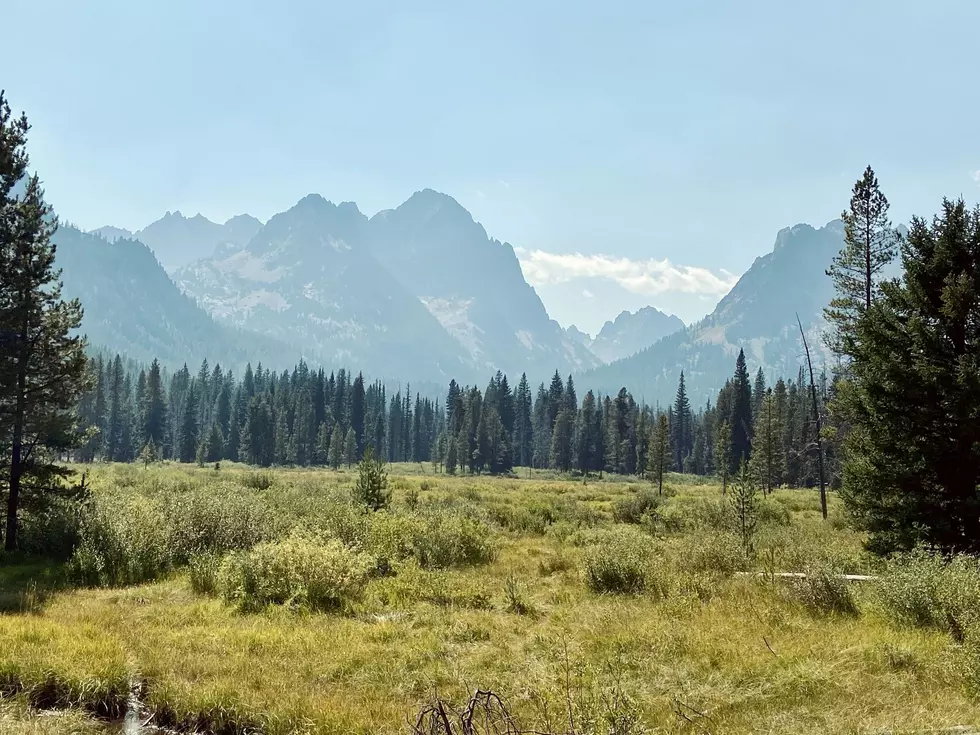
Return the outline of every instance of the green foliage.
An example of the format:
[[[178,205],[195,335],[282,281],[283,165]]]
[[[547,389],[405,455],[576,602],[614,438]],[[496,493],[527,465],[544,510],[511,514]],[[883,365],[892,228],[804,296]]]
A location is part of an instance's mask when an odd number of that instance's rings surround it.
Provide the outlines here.
[[[886,613],[900,623],[913,626],[945,630],[959,640],[963,640],[967,630],[976,625],[980,611],[980,564],[975,557],[958,556],[948,559],[920,550],[889,560],[876,585],[877,596]]]
[[[391,502],[391,491],[388,486],[388,478],[384,460],[380,457],[375,458],[373,454],[373,448],[369,447],[358,465],[358,477],[354,489],[354,496],[356,500],[370,510],[375,512],[388,508]]]
[[[69,575],[80,582],[91,585],[114,586],[138,584],[155,579],[171,570],[173,561],[170,523],[158,504],[145,497],[116,497],[112,503],[96,502],[87,507],[82,516],[80,540],[69,563]]]
[[[793,597],[816,614],[856,615],[859,611],[850,583],[843,578],[838,570],[825,565],[810,565],[804,569],[805,577],[792,580]]]
[[[317,538],[298,533],[294,533],[281,541],[261,543],[249,551],[228,556],[222,566],[217,584],[222,596],[247,611],[257,610],[271,604],[314,610],[333,610],[345,608],[360,597],[373,564],[371,557],[346,547],[339,540]]]
[[[946,201],[932,224],[915,217],[902,247],[904,269],[901,281],[883,282],[880,295],[855,323],[854,334],[844,339],[844,353],[850,360],[848,375],[840,387],[834,408],[848,429],[846,433],[843,494],[854,521],[869,534],[869,547],[881,554],[925,545],[946,552],[980,552],[980,454],[975,450],[980,432],[980,414],[972,409],[980,403],[980,340],[977,329],[980,319],[980,210],[968,211],[963,201]]]
[[[748,470],[747,463],[743,462],[738,475],[732,483],[730,502],[737,532],[747,553],[751,552],[753,539],[755,534],[758,522],[758,505],[757,490],[754,480]]]
[[[714,533],[687,537],[681,547],[679,562],[681,567],[694,573],[715,573],[725,576],[732,576],[735,572],[748,570],[750,566],[746,550],[737,536],[729,533]]]
[[[81,442],[82,435],[75,430],[76,408],[90,380],[85,351],[85,337],[81,334],[82,308],[78,300],[62,300],[61,271],[55,268],[55,248],[50,239],[59,225],[51,207],[46,203],[37,173],[28,174],[27,136],[29,126],[25,115],[15,116],[0,91],[0,336],[3,356],[0,365],[0,470],[5,489],[6,517],[4,544],[6,551],[17,550],[21,505],[47,496],[62,485],[64,469],[55,462],[60,454]]]
[[[651,521],[656,518],[661,502],[660,498],[652,490],[644,489],[616,501],[613,510],[613,517],[615,521],[622,523],[639,524]]]
[[[836,294],[824,314],[833,328],[827,339],[830,347],[839,353],[846,352],[846,341],[854,338],[856,322],[879,294],[880,273],[896,256],[901,238],[888,219],[889,203],[881,191],[873,169],[869,166],[854,185],[849,207],[841,215],[845,231],[845,244],[827,272],[834,284]]]
[[[270,489],[275,483],[275,476],[273,472],[267,471],[256,471],[252,472],[248,472],[242,475],[240,480],[243,486],[255,490],[264,491]]]
[[[586,548],[584,558],[585,582],[591,591],[601,593],[636,594],[644,592],[648,586],[651,561],[649,547],[649,540],[638,534],[614,533],[606,533],[601,536],[601,541]]]

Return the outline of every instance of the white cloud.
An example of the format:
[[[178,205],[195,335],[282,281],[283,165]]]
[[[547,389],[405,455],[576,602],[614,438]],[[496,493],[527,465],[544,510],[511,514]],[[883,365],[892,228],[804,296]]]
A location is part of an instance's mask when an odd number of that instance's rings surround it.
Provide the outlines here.
[[[583,297],[591,299],[592,298],[594,298],[594,294],[590,291],[587,289],[583,289],[582,293]]]
[[[976,170],[971,174],[971,178],[973,179],[975,183],[980,184],[980,170]]]
[[[565,254],[515,248],[525,276],[529,283],[534,286],[563,283],[580,278],[605,278],[615,282],[630,292],[649,296],[672,292],[720,296],[726,294],[735,284],[737,277],[722,269],[716,273],[699,266],[676,265],[665,259],[634,260],[605,255],[586,255],[578,253]]]

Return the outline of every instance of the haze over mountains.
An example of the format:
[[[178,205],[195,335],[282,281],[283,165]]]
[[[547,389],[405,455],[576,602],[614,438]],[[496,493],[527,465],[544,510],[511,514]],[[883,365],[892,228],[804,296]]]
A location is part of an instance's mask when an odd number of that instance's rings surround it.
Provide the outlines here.
[[[800,351],[795,316],[798,312],[818,349],[821,310],[830,298],[831,286],[823,272],[841,246],[843,233],[838,221],[818,230],[803,224],[779,232],[774,251],[758,259],[709,317],[687,328],[679,318],[650,307],[609,320],[595,338],[552,321],[534,289],[527,283],[512,245],[493,239],[452,196],[424,189],[396,208],[367,217],[352,202],[334,204],[313,193],[265,223],[244,214],[219,224],[173,212],[134,234],[108,225],[89,235],[65,226],[59,233],[59,264],[65,268],[65,293],[80,296],[86,309],[85,326],[93,343],[143,359],[155,356],[178,363],[208,358],[239,368],[247,361],[287,365],[301,357],[327,368],[352,367],[376,378],[438,382],[482,382],[496,370],[542,382],[555,371],[578,376],[589,387],[613,394],[623,385],[648,400],[669,400],[683,368],[692,397],[708,397],[731,374],[737,349],[744,347],[752,369],[761,365],[770,374],[796,374]]]

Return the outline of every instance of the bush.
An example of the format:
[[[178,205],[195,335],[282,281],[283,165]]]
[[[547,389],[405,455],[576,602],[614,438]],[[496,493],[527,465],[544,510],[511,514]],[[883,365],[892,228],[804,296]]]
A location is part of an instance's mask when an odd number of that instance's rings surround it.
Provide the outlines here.
[[[541,576],[548,576],[569,571],[575,568],[575,562],[566,552],[559,550],[560,551],[548,555],[538,563],[538,571]]]
[[[247,549],[268,538],[270,522],[267,511],[249,498],[238,494],[217,491],[214,487],[171,495],[165,502],[163,509],[172,527],[172,553],[175,564],[186,564],[193,556],[211,552],[220,554],[225,552]]]
[[[652,490],[645,489],[618,500],[615,504],[613,510],[613,517],[616,522],[622,523],[639,524],[657,517],[660,500]]]
[[[350,549],[335,539],[323,540],[295,532],[282,541],[261,543],[251,550],[227,557],[220,571],[218,586],[223,598],[236,603],[242,610],[255,610],[270,604],[287,605],[291,607],[319,610],[339,609],[358,599],[367,581],[372,564],[370,556]]]
[[[980,564],[976,558],[963,555],[948,559],[920,550],[889,561],[876,586],[877,596],[887,614],[901,623],[917,627],[933,628],[949,632],[959,641],[964,640],[967,630],[975,624],[980,614]]]
[[[422,568],[443,568],[461,565],[472,565],[488,563],[495,558],[496,551],[492,538],[492,530],[486,523],[459,513],[439,513],[426,515],[412,542],[413,554]]]
[[[189,562],[189,574],[191,587],[196,592],[202,594],[215,594],[218,590],[219,579],[223,560],[220,555],[212,553],[204,553],[191,558]]]
[[[128,498],[116,497],[111,500],[111,509],[108,500],[94,501],[82,512],[79,541],[68,566],[69,575],[79,582],[92,585],[115,586],[138,584],[153,580],[170,571],[173,563],[170,527],[159,506],[146,498],[136,497]]]
[[[853,594],[850,583],[843,579],[838,571],[829,566],[812,566],[805,571],[806,576],[793,580],[791,589],[794,597],[812,612],[822,614],[854,615],[858,613],[858,607]]]
[[[681,566],[692,572],[715,573],[726,576],[732,576],[735,572],[748,570],[749,561],[739,538],[732,534],[714,534],[716,535],[692,536],[684,539],[680,556]]]
[[[83,506],[74,501],[57,498],[46,504],[43,508],[29,509],[23,513],[20,522],[18,548],[25,553],[65,561],[69,560],[81,538],[81,519]]]
[[[760,499],[757,506],[757,518],[760,525],[779,526],[788,526],[791,522],[791,513],[785,504],[773,499],[771,495]]]
[[[602,541],[586,548],[584,562],[586,584],[592,591],[602,593],[638,594],[646,589],[650,563],[649,542],[634,534],[607,533]]]
[[[254,490],[265,491],[272,487],[275,483],[275,475],[269,471],[255,471],[246,473],[242,476],[241,483],[246,487]]]

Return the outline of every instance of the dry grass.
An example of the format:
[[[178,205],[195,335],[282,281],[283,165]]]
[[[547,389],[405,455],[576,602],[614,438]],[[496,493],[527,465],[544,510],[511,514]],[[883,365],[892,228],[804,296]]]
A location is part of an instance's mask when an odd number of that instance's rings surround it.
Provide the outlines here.
[[[721,495],[715,486],[684,485],[664,504],[691,522],[664,529],[654,521],[626,529],[648,543],[657,594],[595,594],[585,585],[584,562],[588,549],[611,533],[614,504],[643,485],[610,480],[452,478],[412,475],[417,466],[392,471],[395,512],[407,512],[406,499],[418,491],[420,507],[464,506],[491,519],[498,554],[487,564],[428,570],[409,559],[392,576],[374,577],[347,615],[298,612],[276,607],[246,615],[216,598],[193,593],[183,568],[154,583],[129,588],[64,590],[49,595],[37,611],[0,615],[0,676],[34,699],[43,682],[57,681],[58,703],[97,708],[134,679],[146,682],[146,699],[158,721],[210,727],[252,724],[270,733],[405,732],[408,719],[435,694],[461,702],[476,688],[498,691],[523,726],[565,733],[570,713],[577,732],[804,733],[907,732],[980,722],[980,705],[964,683],[962,650],[947,633],[902,627],[879,613],[868,592],[856,588],[858,615],[816,614],[785,585],[729,576],[732,563],[782,567],[809,556],[846,571],[868,571],[859,536],[820,521],[817,496],[809,491],[777,491],[774,501],[789,509],[790,519],[762,525],[752,560],[733,560],[727,533],[709,507]],[[276,505],[279,520],[317,512],[322,498],[353,483],[348,473],[280,471],[266,490],[241,487],[260,502]],[[109,468],[92,473],[95,492],[165,493],[176,483],[234,483],[244,469]],[[2,732],[48,733],[22,710],[0,710]],[[515,609],[515,588],[528,612]]]

